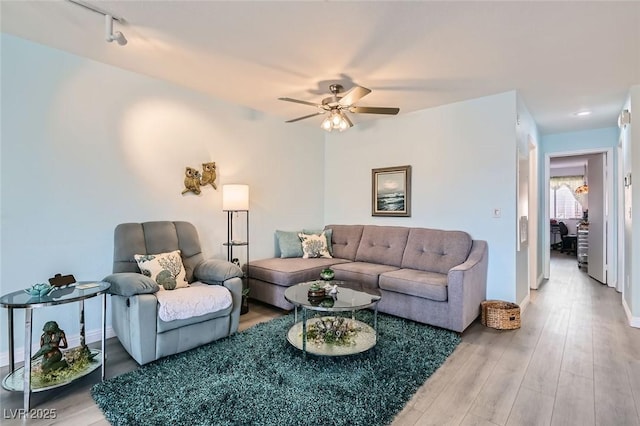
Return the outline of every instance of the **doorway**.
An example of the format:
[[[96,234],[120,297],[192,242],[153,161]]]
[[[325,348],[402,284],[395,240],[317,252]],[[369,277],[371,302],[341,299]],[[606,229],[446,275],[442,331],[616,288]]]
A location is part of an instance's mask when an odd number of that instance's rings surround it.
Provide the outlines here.
[[[615,286],[617,278],[616,257],[617,247],[614,246],[615,222],[615,211],[617,207],[613,202],[614,186],[613,149],[600,149],[598,150],[586,150],[545,154],[544,175],[544,196],[542,201],[543,215],[542,233],[543,251],[543,277],[547,280],[550,276],[551,226],[550,180],[552,160],[566,160],[567,164],[572,164],[569,160],[577,158],[586,163],[591,161],[591,171],[587,165],[587,179],[591,191],[591,185],[593,185],[593,194],[589,199],[589,218],[591,223],[592,213],[598,224],[594,224],[594,228],[589,230],[589,260],[593,265],[587,265],[587,270],[590,276],[601,282],[610,286]],[[610,212],[610,206],[614,211]]]

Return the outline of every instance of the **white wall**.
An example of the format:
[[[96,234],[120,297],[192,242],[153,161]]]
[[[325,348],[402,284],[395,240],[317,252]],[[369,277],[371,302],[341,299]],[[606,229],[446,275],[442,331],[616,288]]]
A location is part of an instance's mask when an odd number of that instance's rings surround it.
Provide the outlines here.
[[[527,240],[518,245],[519,249],[516,253],[516,301],[528,303],[530,288],[537,288],[539,271],[537,267],[537,223],[538,219],[537,176],[537,156],[539,141],[537,126],[520,95],[517,96],[517,118],[516,129],[517,139],[518,187],[517,198],[518,210],[517,235],[519,241]]]
[[[626,126],[621,132],[623,163],[624,175],[631,174],[631,186],[624,188],[624,207],[625,247],[624,298],[630,322],[636,327],[640,327],[640,273],[638,273],[638,265],[640,265],[640,229],[631,227],[633,223],[640,223],[640,186],[637,182],[638,179],[636,175],[640,169],[640,149],[634,149],[634,141],[636,146],[640,140],[640,125],[638,125],[638,111],[640,111],[640,84],[630,89],[629,102],[623,107],[631,111],[631,124]]]
[[[59,273],[73,273],[78,280],[99,280],[111,272],[114,226],[126,221],[189,220],[197,226],[205,254],[220,258],[227,257],[221,243],[226,240],[226,216],[221,210],[221,184],[245,183],[250,185],[252,259],[274,256],[274,230],[323,226],[323,133],[314,127],[285,124],[282,120],[166,83],[3,34],[0,39],[2,46],[1,199],[1,261],[0,284],[2,294],[23,289]],[[200,195],[181,195],[185,166],[201,167],[201,162],[216,161],[218,168],[218,191],[206,187]],[[77,306],[67,305],[34,311],[34,336],[39,336],[44,321],[56,319],[69,336],[79,333]],[[98,328],[100,308],[97,299],[87,302],[87,330]],[[16,310],[16,346],[23,345],[23,311]],[[1,338],[0,349],[4,358],[7,350],[7,339]],[[0,328],[5,336],[6,314],[2,311]]]
[[[413,226],[466,231],[475,239],[486,240],[489,246],[489,269],[487,297],[516,302],[515,250],[516,246],[516,96],[514,91],[411,113],[357,125],[347,132],[327,134],[325,157],[325,223],[368,224]],[[376,167],[412,165],[412,216],[408,218],[371,217],[371,169]],[[493,208],[501,209],[501,218],[492,218]]]

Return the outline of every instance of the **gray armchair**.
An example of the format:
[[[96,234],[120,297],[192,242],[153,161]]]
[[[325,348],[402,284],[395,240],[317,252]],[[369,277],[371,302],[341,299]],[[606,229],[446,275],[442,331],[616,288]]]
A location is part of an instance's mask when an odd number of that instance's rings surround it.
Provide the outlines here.
[[[113,273],[104,279],[112,284],[110,289],[112,305],[112,326],[119,340],[128,353],[141,365],[175,353],[179,353],[233,334],[238,328],[242,294],[242,271],[235,265],[224,260],[204,258],[196,229],[191,223],[163,221],[161,222],[131,223],[120,224],[115,228]],[[165,253],[180,249],[187,281],[223,286],[229,290],[232,300],[230,307],[187,318],[164,321],[158,315],[159,304],[156,296],[159,286],[153,279],[142,274],[133,255]],[[171,291],[190,291],[193,287]]]

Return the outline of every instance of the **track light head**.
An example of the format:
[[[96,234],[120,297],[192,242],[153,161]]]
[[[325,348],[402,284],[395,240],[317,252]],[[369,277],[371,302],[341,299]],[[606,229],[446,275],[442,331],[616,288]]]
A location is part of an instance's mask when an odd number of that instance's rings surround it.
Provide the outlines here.
[[[111,36],[109,41],[116,41],[119,45],[123,46],[127,44],[128,41],[127,40],[123,34],[119,31],[117,31]]]
[[[123,46],[127,44],[127,40],[123,34],[123,33],[119,31],[113,32],[113,17],[110,15],[105,15],[105,38],[107,42],[116,41],[119,45]]]

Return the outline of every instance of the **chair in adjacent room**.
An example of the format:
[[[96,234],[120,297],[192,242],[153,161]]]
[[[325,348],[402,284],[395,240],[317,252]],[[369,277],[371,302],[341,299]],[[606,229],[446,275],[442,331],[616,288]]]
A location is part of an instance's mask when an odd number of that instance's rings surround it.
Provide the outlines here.
[[[175,353],[179,353],[233,334],[238,329],[242,295],[242,271],[236,265],[221,259],[205,259],[195,227],[187,222],[153,222],[120,224],[115,228],[113,273],[103,280],[111,283],[112,326],[119,340],[127,352],[141,365]]]
[[[562,244],[561,245],[561,253],[576,254],[577,246],[577,234],[569,234],[569,230],[564,222],[558,222]]]

